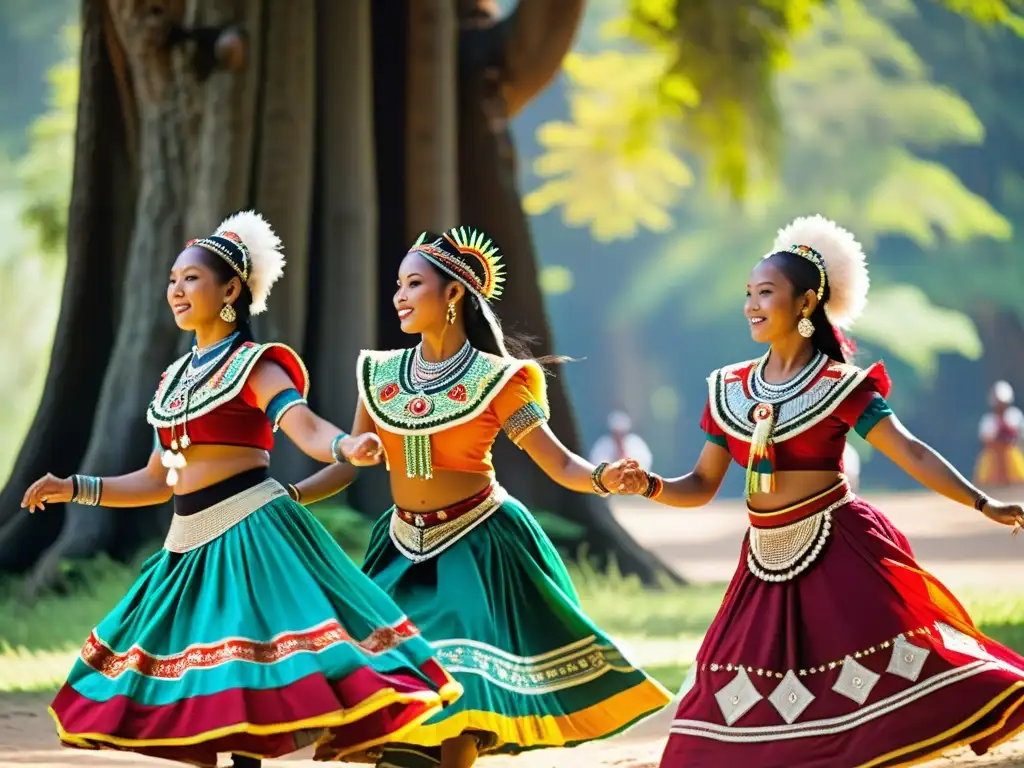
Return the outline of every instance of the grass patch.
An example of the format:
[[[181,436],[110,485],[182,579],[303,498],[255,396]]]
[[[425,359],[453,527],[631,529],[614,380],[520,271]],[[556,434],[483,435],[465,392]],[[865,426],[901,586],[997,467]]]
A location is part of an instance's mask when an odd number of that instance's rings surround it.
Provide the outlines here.
[[[725,585],[717,584],[647,590],[638,581],[615,572],[603,573],[579,565],[569,567],[587,614],[617,641],[633,662],[644,667],[671,691],[679,689],[724,593]],[[87,634],[125,593],[138,573],[138,563],[131,567],[106,562],[90,564],[76,574],[79,586],[64,596],[48,596],[27,607],[16,600],[17,582],[0,583],[0,692],[53,690],[61,684]],[[1024,653],[1024,591],[967,591],[959,596],[981,629],[991,638]],[[368,526],[335,510],[324,521],[354,554],[364,552]]]

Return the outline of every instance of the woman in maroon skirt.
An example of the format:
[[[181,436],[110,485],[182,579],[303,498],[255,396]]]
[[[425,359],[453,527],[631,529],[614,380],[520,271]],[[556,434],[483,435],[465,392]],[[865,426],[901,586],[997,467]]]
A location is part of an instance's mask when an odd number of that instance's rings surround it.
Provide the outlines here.
[[[864,307],[869,279],[861,247],[850,233],[817,215],[799,219],[780,232],[772,252],[752,270],[745,308],[754,340],[771,345],[763,358],[726,367],[712,373],[702,426],[708,440],[693,472],[667,481],[650,475],[647,496],[673,507],[697,507],[712,500],[733,458],[746,467],[750,526],[737,571],[691,669],[661,763],[662,768],[905,766],[967,743],[979,754],[1012,737],[1024,724],[1024,658],[982,635],[952,593],[915,562],[908,540],[882,513],[851,493],[842,473],[841,456],[851,427],[923,485],[1017,531],[1024,522],[1022,507],[987,499],[940,456],[905,430],[886,403],[890,383],[881,362],[862,370],[846,362],[848,348],[840,328],[848,327]]]

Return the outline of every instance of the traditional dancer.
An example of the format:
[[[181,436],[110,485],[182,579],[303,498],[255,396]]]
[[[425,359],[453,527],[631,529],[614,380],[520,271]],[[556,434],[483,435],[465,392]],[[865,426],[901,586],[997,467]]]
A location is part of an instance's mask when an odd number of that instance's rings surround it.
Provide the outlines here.
[[[259,758],[282,756],[313,742],[337,756],[398,738],[460,695],[460,686],[444,671],[414,624],[353,564],[320,524],[268,475],[269,452],[279,426],[308,455],[325,463],[377,454],[382,449],[375,435],[350,439],[307,407],[308,375],[299,355],[284,345],[254,343],[248,328],[248,316],[263,311],[272,284],[281,276],[284,264],[277,235],[259,215],[244,211],[225,220],[214,235],[189,242],[171,267],[167,298],[179,328],[196,332],[194,350],[167,368],[146,414],[159,442],[144,469],[118,477],[42,477],[27,490],[22,503],[32,511],[62,501],[117,507],[150,506],[174,498],[175,514],[163,548],[146,562],[133,588],[91,634],[51,709],[63,745],[85,749],[120,749],[214,768],[218,752],[234,752],[235,766],[259,766]],[[354,469],[341,469],[341,480],[350,483]]]
[[[377,433],[384,442],[396,506],[377,521],[363,569],[417,622],[445,665],[466,689],[462,699],[383,751],[378,768],[469,767],[480,753],[516,753],[537,748],[569,746],[615,734],[669,702],[668,692],[625,659],[611,640],[583,614],[573,584],[553,545],[527,509],[495,483],[490,448],[501,429],[556,482],[578,492],[638,491],[622,481],[621,465],[591,464],[567,450],[549,430],[544,371],[514,339],[505,337],[489,303],[500,294],[503,271],[497,247],[482,233],[460,227],[441,235],[425,232],[402,261],[394,300],[403,332],[422,336],[415,349],[363,353],[358,362],[360,401],[353,434]],[[299,485],[304,496],[321,497],[331,492],[331,469]]]
[[[996,502],[977,490],[933,450],[906,432],[885,401],[891,384],[880,362],[863,370],[847,363],[841,329],[849,326],[865,305],[869,278],[861,247],[850,233],[819,216],[800,218],[779,233],[772,252],[755,267],[747,287],[746,313],[754,340],[771,345],[763,358],[724,367],[709,377],[709,398],[701,424],[708,440],[692,473],[668,481],[651,475],[652,497],[670,507],[698,507],[713,499],[732,459],[746,467],[750,527],[738,568],[692,667],[661,763],[662,768],[718,768],[728,766],[827,768],[908,765],[968,743],[979,754],[1012,737],[1024,723],[1024,658],[983,636],[954,596],[914,560],[909,542],[882,513],[851,493],[841,472],[845,434],[851,428],[925,486],[1016,530],[1024,520],[1021,506]]]
[[[975,482],[985,487],[1003,487],[1024,484],[1024,453],[1021,449],[1021,442],[1024,435],[1024,413],[1014,405],[1014,390],[1007,381],[998,381],[992,388],[989,399],[992,410],[984,415],[979,424],[979,439],[983,447],[975,466]]]

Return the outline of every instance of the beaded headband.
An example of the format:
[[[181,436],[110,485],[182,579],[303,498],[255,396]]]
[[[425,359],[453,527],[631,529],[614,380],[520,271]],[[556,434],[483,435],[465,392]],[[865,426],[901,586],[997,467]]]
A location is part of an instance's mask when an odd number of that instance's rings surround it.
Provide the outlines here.
[[[239,276],[243,282],[247,282],[249,276],[250,264],[248,249],[240,236],[233,232],[224,231],[207,237],[189,240],[185,245],[186,248],[193,247],[200,247],[222,258]]]
[[[503,290],[504,270],[499,249],[482,231],[459,226],[439,235],[429,232],[422,233],[410,250],[421,255],[448,275],[462,283],[475,294],[487,301],[499,298]]]
[[[795,254],[811,262],[818,269],[820,277],[819,287],[816,294],[819,301],[822,299],[826,282],[826,273],[825,262],[822,254],[810,246],[794,244],[787,249],[787,252]]]

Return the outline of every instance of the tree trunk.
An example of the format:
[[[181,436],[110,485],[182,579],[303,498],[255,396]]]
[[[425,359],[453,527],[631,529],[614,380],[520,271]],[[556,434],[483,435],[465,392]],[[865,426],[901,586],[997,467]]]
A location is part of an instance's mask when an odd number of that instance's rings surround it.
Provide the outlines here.
[[[266,34],[261,66],[262,99],[255,150],[254,187],[252,197],[256,209],[271,222],[283,243],[287,261],[285,277],[275,286],[267,319],[258,324],[261,338],[289,344],[301,354],[305,352],[307,309],[311,286],[308,279],[311,264],[309,251],[314,185],[314,154],[316,147],[317,4],[315,0],[269,0],[266,6],[265,23]],[[276,441],[273,457],[274,474],[280,477],[302,477],[317,467],[287,439]]]
[[[377,264],[370,255],[377,253],[377,215],[373,123],[373,84],[370,0],[320,0],[318,7],[319,58],[316,202],[312,252],[316,254],[310,274],[309,334],[307,338],[312,379],[311,397],[314,410],[343,428],[349,429],[358,396],[354,364],[360,351],[375,345],[377,328]],[[381,510],[387,503],[386,479],[382,472],[364,472],[348,495],[364,509]]]
[[[406,239],[409,244],[424,230],[442,232],[458,224],[458,185],[456,71],[456,14],[451,0],[408,0],[408,50],[406,90]]]
[[[64,520],[61,507],[49,507],[44,513],[30,516],[19,507],[26,486],[48,471],[64,476],[76,470],[87,447],[106,362],[111,352],[117,323],[121,267],[131,229],[134,186],[132,159],[126,154],[126,130],[114,72],[104,37],[105,4],[83,0],[80,63],[80,96],[77,119],[74,178],[70,207],[66,274],[49,369],[37,413],[0,500],[0,572],[20,571],[30,567],[59,534]]]

